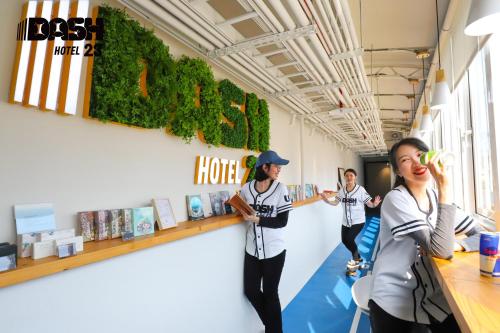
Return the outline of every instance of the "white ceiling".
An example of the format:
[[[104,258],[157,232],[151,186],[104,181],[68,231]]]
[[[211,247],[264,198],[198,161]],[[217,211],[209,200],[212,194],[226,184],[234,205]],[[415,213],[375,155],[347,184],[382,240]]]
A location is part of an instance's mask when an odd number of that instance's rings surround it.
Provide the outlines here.
[[[407,98],[415,92],[407,78],[413,78],[421,80],[415,87],[417,106],[423,85],[421,81],[427,74],[431,57],[426,59],[424,76],[421,60],[417,59],[413,50],[428,47],[433,49],[437,42],[435,10],[435,0],[194,0],[119,0],[127,6],[151,20],[155,25],[167,31],[200,53],[205,55],[252,39],[285,31],[289,31],[315,23],[316,30],[314,34],[268,45],[239,51],[234,54],[212,57],[212,61],[234,73],[251,86],[261,91],[295,115],[302,118],[321,133],[333,139],[340,145],[366,156],[386,153],[386,147],[409,131],[413,114],[412,100]],[[439,0],[440,25],[446,14],[449,0]],[[356,110],[344,113],[340,118],[327,112],[340,106]],[[362,57],[346,54],[345,51],[356,51],[357,45],[365,50]],[[339,53],[349,57],[344,60],[329,59]],[[341,83],[341,88],[333,86],[326,89],[320,88],[329,83]],[[270,55],[262,54],[282,48],[284,53]],[[236,22],[227,21],[247,14],[249,17]],[[306,93],[304,89],[314,89],[320,87],[318,91]],[[385,48],[402,48],[406,50],[379,50]],[[289,66],[278,66],[292,62]]]
[[[423,86],[422,78],[428,75],[429,62],[433,55],[434,49],[437,44],[436,11],[436,0],[349,0],[352,17],[359,38],[365,51],[363,58],[367,74],[375,73],[370,78],[375,94],[390,94],[413,95],[413,87],[406,78],[419,78],[419,84],[415,87],[417,106],[421,95]],[[413,112],[399,112],[390,109],[407,110],[412,110],[412,101],[404,96],[381,96],[376,99],[381,111],[381,118],[384,124],[384,137],[389,147],[394,142],[393,132],[388,127],[389,120],[397,120],[403,122],[405,131],[410,129]],[[399,48],[416,49],[431,48],[431,56],[425,60],[425,76],[422,73],[422,61],[416,57],[414,52],[401,50],[391,50],[383,51],[379,49],[396,49]],[[448,8],[449,0],[438,0],[439,22],[440,28],[445,17]],[[379,50],[369,53],[370,49]]]

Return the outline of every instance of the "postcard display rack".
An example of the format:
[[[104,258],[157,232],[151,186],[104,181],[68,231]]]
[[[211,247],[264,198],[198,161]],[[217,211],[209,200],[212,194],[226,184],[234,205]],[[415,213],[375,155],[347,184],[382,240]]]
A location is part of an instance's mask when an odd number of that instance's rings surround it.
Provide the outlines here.
[[[9,254],[5,260],[8,271],[0,272],[0,288],[20,283],[56,273],[151,247],[197,235],[244,222],[242,216],[232,213],[228,192],[205,197],[201,196],[202,201],[208,200],[208,205],[201,203],[204,209],[208,209],[210,213],[200,220],[190,220],[176,223],[168,199],[153,199],[151,207],[143,207],[135,212],[140,222],[127,222],[128,215],[133,214],[135,209],[109,210],[105,214],[100,211],[79,213],[79,223],[84,223],[81,227],[82,234],[78,236],[72,235],[73,229],[56,230],[53,220],[53,210],[51,205],[36,207],[44,212],[35,214],[44,217],[37,221],[37,231],[23,230],[22,222],[17,232],[21,231],[25,242],[32,244],[31,252],[36,241],[41,240],[50,242],[53,246],[41,249],[52,254],[41,259],[37,260],[19,255],[23,249],[27,251],[23,242],[18,240],[17,253],[17,267],[14,268],[16,251],[14,247],[5,248],[4,252]],[[95,223],[95,219],[103,219],[102,215],[107,215],[107,221],[121,219],[120,237],[112,237],[118,235],[118,231],[113,228],[112,222],[103,227]],[[293,202],[294,207],[310,204],[322,199],[318,195],[313,197]],[[144,237],[132,237],[130,241],[123,241],[125,233],[140,235]],[[102,228],[96,232],[85,229],[85,223],[91,228]],[[155,220],[160,230],[154,230]],[[217,197],[221,198],[220,207],[217,203]],[[95,237],[104,239],[96,242]],[[196,201],[197,210],[200,203]],[[335,196],[330,191],[329,196]],[[16,218],[16,227],[18,222]]]

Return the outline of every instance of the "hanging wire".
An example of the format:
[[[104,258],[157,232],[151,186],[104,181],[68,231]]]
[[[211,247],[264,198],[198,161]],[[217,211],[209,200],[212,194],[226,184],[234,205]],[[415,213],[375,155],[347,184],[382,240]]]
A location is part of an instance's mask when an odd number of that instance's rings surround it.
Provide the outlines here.
[[[435,0],[436,18],[437,40],[438,38],[438,55],[439,65],[439,69],[441,69],[441,61],[440,42],[440,38],[439,21],[439,17],[438,4],[437,0]]]
[[[370,52],[370,84],[372,91],[373,89],[373,44],[372,44]]]
[[[428,104],[426,102],[426,88],[425,84],[426,86],[425,73],[425,67],[424,58],[422,58],[422,65],[423,81],[423,87],[424,101],[424,105]]]
[[[359,8],[360,26],[360,34],[361,48],[363,48],[363,36],[362,15],[362,0],[359,0]]]
[[[415,88],[415,84],[412,84],[413,93],[412,106],[412,123],[415,118],[416,116],[416,97]]]

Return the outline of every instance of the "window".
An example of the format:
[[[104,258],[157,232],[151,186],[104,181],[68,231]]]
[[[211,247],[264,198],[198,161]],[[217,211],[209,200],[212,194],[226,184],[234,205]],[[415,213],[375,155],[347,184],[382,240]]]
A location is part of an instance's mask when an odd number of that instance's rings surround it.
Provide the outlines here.
[[[490,122],[490,112],[488,102],[488,86],[486,80],[486,72],[491,69],[486,67],[486,57],[487,51],[483,48],[475,57],[469,69],[469,77],[470,99],[473,134],[472,140],[473,144],[474,168],[474,173],[476,201],[476,209],[477,213],[493,219],[494,211],[493,172],[492,165],[492,158]]]

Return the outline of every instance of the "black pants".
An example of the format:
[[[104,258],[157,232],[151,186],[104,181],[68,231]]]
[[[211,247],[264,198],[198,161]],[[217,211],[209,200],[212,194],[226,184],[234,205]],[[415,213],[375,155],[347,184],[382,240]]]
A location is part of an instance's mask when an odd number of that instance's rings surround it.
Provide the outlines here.
[[[359,259],[360,257],[355,239],[359,233],[360,233],[364,226],[364,223],[360,224],[354,224],[350,227],[345,227],[347,226],[342,225],[342,229],[341,234],[342,242],[352,254],[353,259]]]
[[[286,249],[280,254],[272,258],[260,260],[255,257],[245,253],[244,268],[244,291],[246,296],[256,310],[265,327],[265,333],[282,333],[282,326],[281,307],[278,292],[278,287],[285,260]],[[262,284],[262,292],[261,289],[261,282]]]
[[[431,324],[428,325],[402,320],[391,315],[385,311],[377,304],[373,300],[369,300],[370,318],[372,333],[403,333],[407,332],[416,333],[425,333],[429,332],[436,333],[460,333],[459,327],[453,315],[448,316],[442,323],[440,323],[430,316]]]

